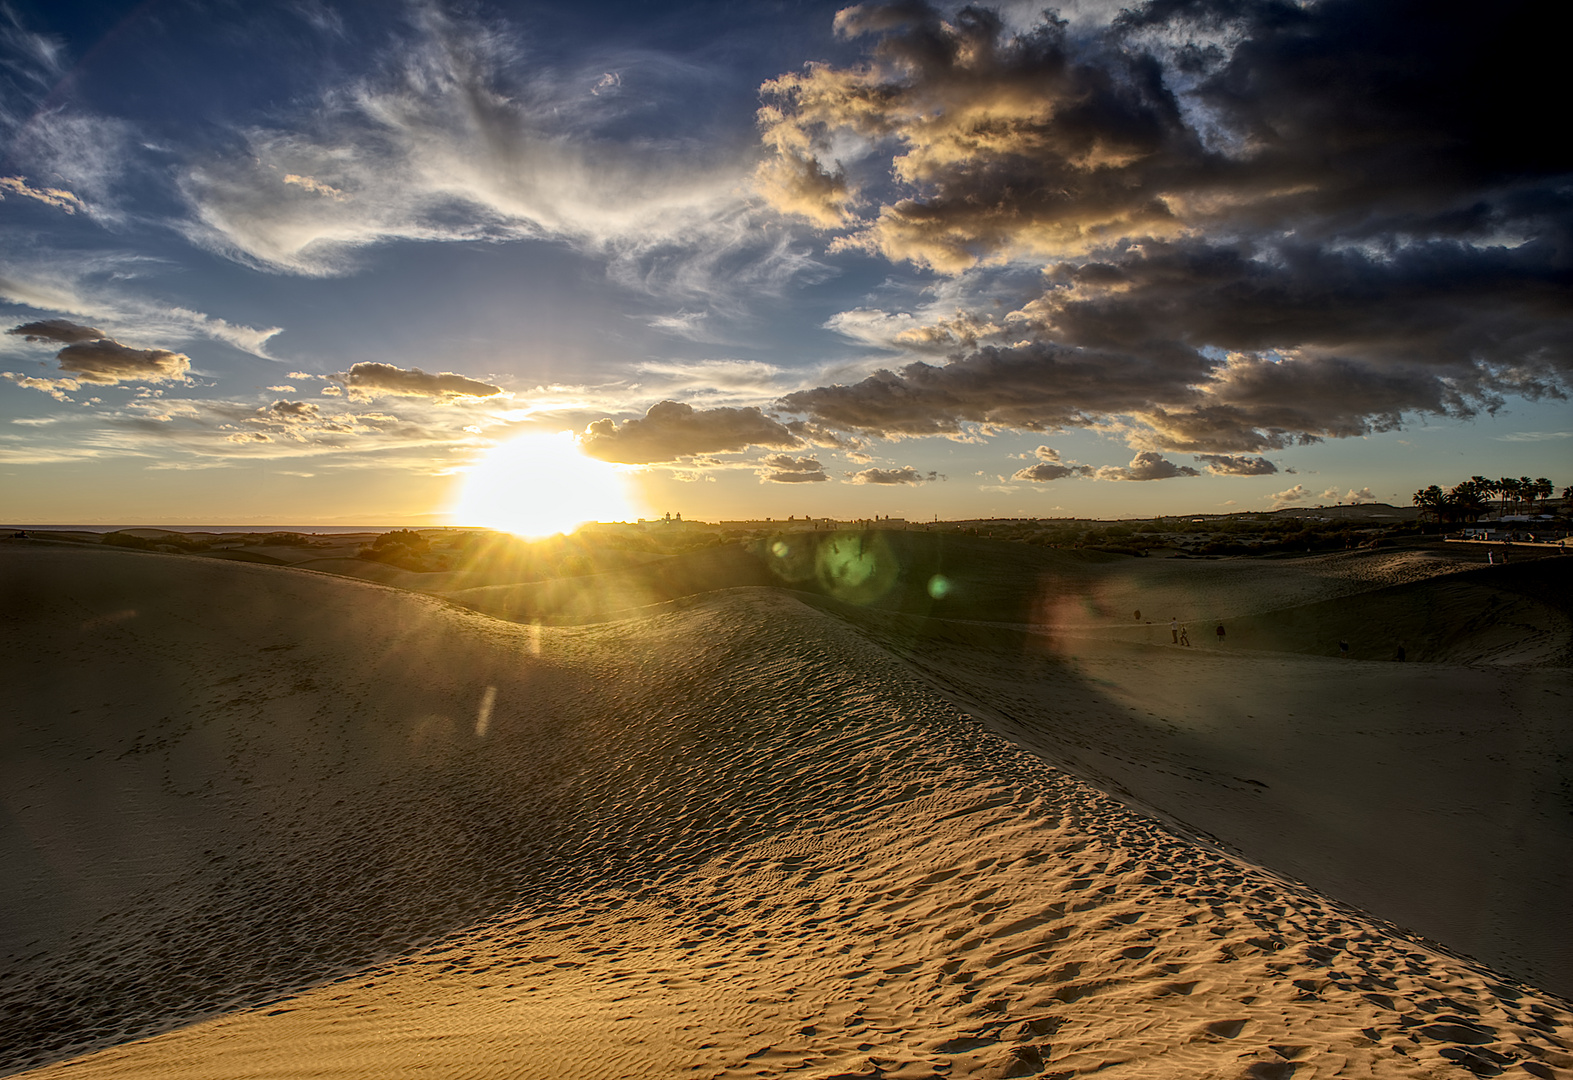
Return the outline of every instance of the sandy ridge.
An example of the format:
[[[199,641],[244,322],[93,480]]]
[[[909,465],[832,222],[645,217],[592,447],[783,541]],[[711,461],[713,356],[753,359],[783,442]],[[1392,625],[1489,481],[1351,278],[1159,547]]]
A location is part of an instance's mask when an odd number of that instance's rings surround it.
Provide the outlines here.
[[[7,751],[7,806],[25,834],[7,833],[8,866],[44,818],[69,833],[58,803],[41,816],[12,795],[48,796],[79,769],[101,767],[140,828],[169,826],[155,857],[74,890],[96,867],[33,870],[54,892],[58,926],[35,912],[42,953],[10,950],[0,1009],[45,1014],[19,1051],[33,1059],[224,1010],[357,966],[354,977],[74,1063],[72,1075],[386,1075],[416,1067],[450,1076],[797,1075],[1458,1075],[1506,1068],[1554,1077],[1571,1065],[1566,1004],[1439,953],[1290,882],[1178,837],[959,714],[861,630],[773,591],[737,592],[644,620],[578,629],[512,627],[391,591],[235,563],[195,574],[191,560],[91,552],[125,560],[99,577],[79,558],[27,570],[51,588],[25,616],[35,653],[19,666],[29,705],[50,703],[50,723]],[[106,678],[70,686],[24,673],[115,659]],[[239,861],[204,887],[171,888],[218,855]],[[117,836],[90,835],[101,806],[70,837],[81,851],[116,849]],[[132,672],[183,691],[151,708]],[[83,1027],[121,993],[118,1017]]]

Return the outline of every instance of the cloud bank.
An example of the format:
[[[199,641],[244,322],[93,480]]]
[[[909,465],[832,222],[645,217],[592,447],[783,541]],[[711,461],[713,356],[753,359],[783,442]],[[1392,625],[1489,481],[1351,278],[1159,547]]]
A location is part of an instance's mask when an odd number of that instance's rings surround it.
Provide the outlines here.
[[[1121,434],[1140,453],[1196,452],[1214,475],[1265,475],[1264,450],[1395,429],[1417,414],[1461,418],[1498,410],[1510,397],[1565,397],[1573,364],[1573,146],[1505,123],[1530,103],[1556,99],[1557,54],[1526,4],[1252,0],[1151,0],[1095,30],[1049,20],[1017,33],[988,9],[966,8],[951,18],[922,3],[852,6],[836,16],[840,34],[868,43],[863,61],[842,67],[818,63],[766,83],[759,190],[781,210],[829,233],[831,250],[858,250],[964,279],[977,306],[922,319],[863,308],[831,318],[832,329],[900,351],[950,354],[946,363],[915,359],[856,382],[795,392],[782,405],[818,423],[866,435],[956,435],[968,424],[1039,431],[1083,425]],[[992,276],[1029,265],[1042,271],[1038,294],[1002,310],[987,297]],[[1131,480],[1155,467],[1143,458],[1123,470]]]

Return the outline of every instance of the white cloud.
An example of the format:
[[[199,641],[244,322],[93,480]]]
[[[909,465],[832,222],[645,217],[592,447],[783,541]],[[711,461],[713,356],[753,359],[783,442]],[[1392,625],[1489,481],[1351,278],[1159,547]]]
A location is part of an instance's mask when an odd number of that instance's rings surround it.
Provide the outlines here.
[[[614,275],[626,284],[679,293],[765,285],[808,268],[813,261],[792,246],[769,212],[755,207],[745,184],[751,150],[717,153],[685,145],[638,145],[599,137],[578,98],[584,88],[556,84],[539,71],[526,84],[513,82],[517,49],[504,33],[425,8],[418,13],[419,35],[389,55],[379,72],[329,91],[290,126],[240,131],[245,151],[192,165],[179,183],[192,212],[185,228],[192,241],[230,257],[279,271],[322,276],[352,269],[358,249],[393,240],[555,239],[612,257]]]
[[[1268,496],[1272,503],[1272,509],[1276,510],[1309,499],[1312,494],[1302,484],[1297,484],[1292,487]]]
[[[92,322],[114,337],[167,341],[216,340],[260,358],[271,359],[266,348],[268,341],[283,330],[279,327],[256,328],[153,298],[134,295],[121,288],[106,288],[91,282],[102,277],[134,277],[144,260],[135,256],[108,253],[74,259],[60,253],[49,258],[50,265],[0,265],[0,300],[35,310],[57,312]]]
[[[1552,441],[1573,438],[1573,431],[1552,431],[1548,432],[1536,431],[1514,432],[1495,437],[1501,441],[1520,442],[1533,442]]]

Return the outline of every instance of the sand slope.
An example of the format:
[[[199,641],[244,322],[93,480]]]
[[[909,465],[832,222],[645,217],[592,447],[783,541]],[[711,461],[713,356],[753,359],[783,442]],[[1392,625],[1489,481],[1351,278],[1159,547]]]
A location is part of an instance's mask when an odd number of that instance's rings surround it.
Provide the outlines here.
[[[624,1076],[1377,1075],[1568,1074],[1573,1022],[1565,1003],[1449,957],[1291,882],[1178,836],[997,735],[914,676],[912,641],[766,588],[731,591],[644,619],[580,628],[518,627],[393,589],[278,568],[123,552],[34,549],[0,546],[5,652],[4,929],[0,944],[0,1067],[13,1071],[195,1020],[195,1025],[36,1072],[80,1076]]]

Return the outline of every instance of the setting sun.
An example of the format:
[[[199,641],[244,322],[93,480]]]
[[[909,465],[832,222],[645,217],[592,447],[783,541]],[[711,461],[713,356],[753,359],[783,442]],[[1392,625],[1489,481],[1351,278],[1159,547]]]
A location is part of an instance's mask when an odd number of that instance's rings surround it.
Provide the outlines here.
[[[457,525],[486,527],[531,538],[568,533],[587,522],[625,520],[637,515],[624,476],[612,465],[590,458],[580,451],[571,432],[525,435],[490,450],[467,475],[451,515]]]

